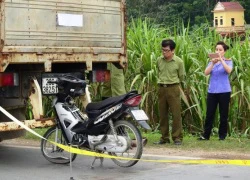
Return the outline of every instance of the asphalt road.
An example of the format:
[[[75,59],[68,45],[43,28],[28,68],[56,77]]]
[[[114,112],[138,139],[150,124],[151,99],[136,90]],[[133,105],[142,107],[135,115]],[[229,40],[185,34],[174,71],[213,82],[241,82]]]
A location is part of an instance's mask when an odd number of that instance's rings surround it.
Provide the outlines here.
[[[221,165],[189,165],[179,164],[163,163],[143,162],[141,161],[134,166],[129,168],[122,168],[117,166],[110,159],[105,159],[103,167],[97,166],[93,169],[89,168],[94,157],[78,156],[73,163],[71,173],[69,165],[59,165],[48,162],[42,155],[39,148],[29,147],[15,147],[3,145],[0,144],[0,180],[47,180],[51,179],[56,180],[70,180],[71,175],[76,180],[134,180],[132,179],[141,180],[145,180],[149,179],[158,180],[164,179],[165,180],[207,180],[236,180],[234,179],[243,180],[249,180],[250,174],[250,167],[227,165],[229,166]],[[170,157],[146,156],[147,159],[175,159],[178,157]]]

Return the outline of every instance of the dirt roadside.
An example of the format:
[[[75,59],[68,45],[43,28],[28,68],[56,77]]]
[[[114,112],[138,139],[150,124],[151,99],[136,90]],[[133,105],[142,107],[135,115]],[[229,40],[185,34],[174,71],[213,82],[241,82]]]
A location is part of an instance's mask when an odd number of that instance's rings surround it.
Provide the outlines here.
[[[200,158],[219,159],[234,159],[249,160],[250,158],[250,153],[242,153],[230,151],[224,152],[226,151],[220,152],[222,151],[207,151],[199,149],[195,149],[183,150],[181,146],[176,148],[160,147],[154,147],[145,145],[143,153],[145,154],[149,154],[167,156],[178,156],[193,157]],[[9,140],[1,142],[0,145],[4,145],[23,146],[30,146],[39,147],[40,145],[40,141],[23,139],[11,139],[13,140]]]

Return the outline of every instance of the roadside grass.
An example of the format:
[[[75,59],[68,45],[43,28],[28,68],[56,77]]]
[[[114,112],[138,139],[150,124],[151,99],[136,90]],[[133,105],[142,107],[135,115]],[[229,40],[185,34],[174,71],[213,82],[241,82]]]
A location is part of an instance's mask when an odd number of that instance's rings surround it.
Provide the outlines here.
[[[33,134],[27,131],[25,135],[22,137],[21,136],[22,139],[35,140],[40,140],[40,138]],[[36,129],[31,129],[40,135],[43,136],[45,133],[49,128],[34,128]]]
[[[233,137],[228,137],[223,141],[219,141],[218,136],[211,136],[210,140],[206,141],[201,141],[197,140],[199,136],[185,135],[183,139],[183,144],[180,146],[176,146],[171,140],[171,144],[161,145],[157,145],[153,144],[154,142],[159,141],[159,140],[161,136],[159,133],[153,133],[155,134],[149,133],[143,133],[142,137],[146,137],[148,141],[147,146],[150,147],[157,147],[161,148],[163,147],[175,149],[188,150],[200,150],[213,152],[218,151],[222,151],[229,152],[233,151],[234,152],[245,153],[250,152],[250,139],[246,137],[241,137],[237,138]]]
[[[175,146],[171,140],[171,144],[162,145],[158,145],[152,144],[155,142],[159,140],[161,136],[160,133],[142,133],[142,136],[147,138],[148,142],[146,146],[147,147],[156,147],[163,148],[163,147],[175,149],[188,150],[194,150],[192,151],[199,150],[214,152],[217,151],[233,152],[246,153],[250,152],[250,139],[246,137],[241,137],[237,138],[233,137],[227,137],[225,141],[220,141],[218,140],[218,136],[212,136],[209,141],[198,141],[196,136],[189,135],[185,135],[183,139],[183,144],[180,146]],[[23,139],[36,140],[40,141],[40,138],[34,135],[29,132],[26,132],[26,134],[23,138]],[[36,132],[42,136],[43,136],[48,129],[49,128],[35,128],[37,129],[32,129]]]

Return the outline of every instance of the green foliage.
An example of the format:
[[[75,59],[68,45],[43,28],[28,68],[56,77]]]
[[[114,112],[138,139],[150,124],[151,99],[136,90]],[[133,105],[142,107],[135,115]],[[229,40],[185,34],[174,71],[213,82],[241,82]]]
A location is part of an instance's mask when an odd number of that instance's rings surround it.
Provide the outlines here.
[[[45,119],[47,117],[54,117],[55,115],[54,109],[52,108],[52,104],[53,96],[43,96],[43,110]],[[28,100],[26,104],[26,119],[29,120],[30,120],[34,118],[33,115],[33,108],[30,102],[30,100]]]
[[[203,128],[206,110],[206,100],[208,83],[209,77],[204,76],[204,72],[209,60],[207,56],[208,52],[214,52],[215,45],[217,41],[222,40],[233,47],[225,54],[228,58],[233,59],[234,67],[233,71],[230,76],[232,87],[232,92],[229,116],[229,121],[230,125],[229,134],[235,134],[235,132],[244,132],[249,127],[250,105],[249,79],[250,59],[250,46],[248,40],[242,42],[239,37],[232,39],[224,39],[213,31],[209,29],[209,24],[204,24],[198,28],[190,30],[189,26],[185,27],[184,24],[176,26],[172,32],[169,28],[164,28],[147,19],[145,20],[137,19],[139,20],[132,20],[128,29],[128,52],[129,66],[126,75],[126,81],[131,89],[138,89],[143,96],[142,106],[149,116],[151,125],[155,130],[158,126],[159,115],[158,110],[157,83],[157,70],[155,67],[157,57],[161,55],[160,48],[161,41],[165,38],[171,38],[176,42],[177,46],[175,50],[176,55],[182,58],[184,62],[186,73],[186,78],[184,84],[184,88],[182,92],[183,108],[182,118],[185,129],[190,133],[195,133],[200,132]],[[218,111],[215,122],[215,127],[219,127]]]
[[[148,139],[147,147],[154,147],[165,148],[176,149],[198,151],[202,150],[210,152],[217,151],[229,151],[243,153],[248,153],[250,149],[249,139],[243,136],[242,137],[236,136],[238,137],[230,137],[228,138],[224,141],[220,141],[218,140],[218,136],[212,136],[209,141],[199,141],[197,140],[197,136],[194,136],[190,134],[186,134],[184,137],[183,145],[178,147],[172,143],[171,144],[161,145],[156,145],[152,143],[155,142],[159,140],[161,136],[161,134],[157,133],[145,133],[142,135]]]
[[[32,133],[28,132],[26,132],[24,137],[21,138],[27,139],[36,140],[36,141],[41,140],[40,137],[38,137]],[[33,129],[35,132],[42,136],[44,135],[49,128],[37,128]]]
[[[27,120],[33,119],[33,117],[32,108],[33,108],[30,102],[30,100],[28,100],[26,104],[25,115],[25,116]]]
[[[157,58],[160,54],[160,46],[159,42],[170,34],[168,30],[156,25],[147,19],[143,21],[139,19],[135,21],[133,19],[128,29],[128,54],[129,64],[128,69],[126,73],[126,83],[130,85],[130,89],[138,89],[139,93],[143,93],[143,98],[142,105],[147,111],[152,120],[151,123],[154,127],[159,121],[153,121],[159,119],[153,116],[158,116],[158,112],[157,101],[157,95],[155,94],[157,87],[156,65],[155,67]]]
[[[146,18],[153,20],[158,24],[163,24],[169,27],[175,26],[178,21],[182,20],[186,26],[189,22],[191,26],[198,25],[198,26],[204,23],[209,22],[211,27],[213,20],[213,13],[211,12],[214,8],[218,1],[218,0],[214,1],[208,0],[154,0],[126,0],[127,4],[127,9],[129,20],[139,18],[145,19]],[[247,23],[250,23],[250,1],[242,0],[237,0],[244,7],[245,11],[245,19]],[[230,0],[235,2],[236,0]]]
[[[54,117],[55,115],[55,114],[54,110],[52,106],[52,102],[54,97],[52,96],[44,96],[43,99],[43,107],[44,117]]]

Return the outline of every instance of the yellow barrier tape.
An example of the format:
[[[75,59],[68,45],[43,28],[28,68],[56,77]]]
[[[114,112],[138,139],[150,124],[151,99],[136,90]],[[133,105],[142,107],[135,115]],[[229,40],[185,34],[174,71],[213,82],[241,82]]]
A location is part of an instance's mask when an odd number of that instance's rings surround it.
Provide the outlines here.
[[[214,165],[231,165],[246,166],[250,166],[250,160],[231,160],[215,159],[211,159],[205,160],[207,159],[191,160],[156,160],[140,159],[136,159],[123,157],[113,156],[106,154],[94,152],[67,146],[50,141],[49,142],[63,149],[68,152],[81,155],[97,157],[110,158],[125,160],[138,160],[146,162],[150,162],[169,163],[174,163],[191,164],[195,164]],[[0,111],[2,112],[13,121],[31,133],[42,139],[46,139],[31,129],[23,124],[22,122],[18,120],[4,109],[0,106]]]
[[[49,141],[52,143],[63,149],[68,152],[74,153],[75,154],[79,154],[89,156],[100,157],[107,158],[111,158],[125,160],[138,160],[146,162],[150,162],[169,163],[176,163],[193,164],[197,164],[216,165],[233,165],[250,166],[250,160],[226,160],[220,159],[218,160],[214,159],[208,160],[204,159],[194,160],[154,160],[140,159],[136,159],[123,157],[113,156],[106,154],[89,151],[76,148],[67,146],[53,142]]]

